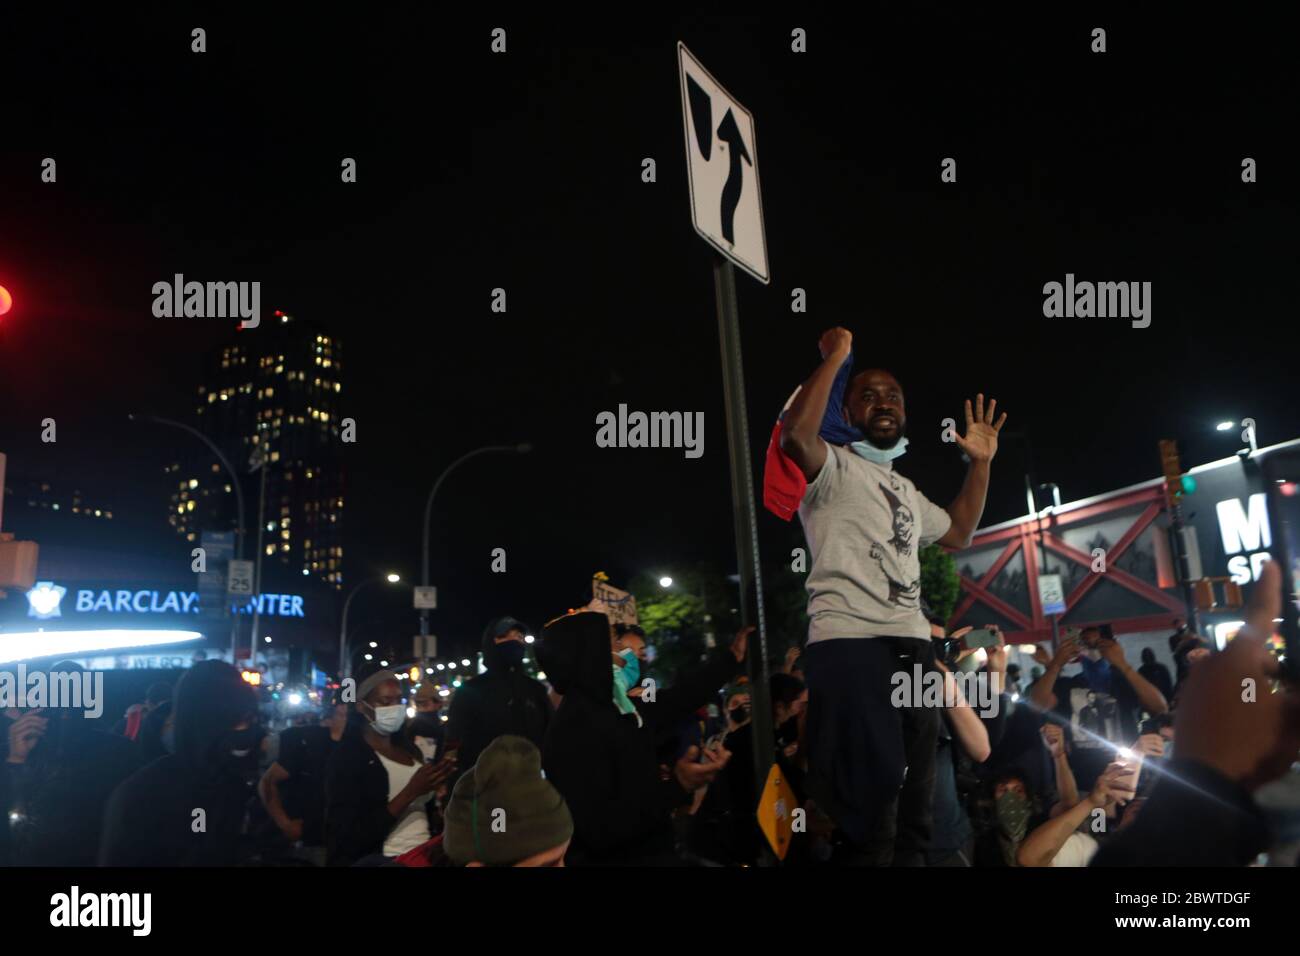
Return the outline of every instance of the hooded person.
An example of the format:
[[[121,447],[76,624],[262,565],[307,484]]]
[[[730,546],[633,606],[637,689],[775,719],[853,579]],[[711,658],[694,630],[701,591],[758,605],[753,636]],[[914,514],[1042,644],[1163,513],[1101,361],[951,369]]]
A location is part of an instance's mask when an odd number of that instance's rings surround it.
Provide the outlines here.
[[[447,740],[459,741],[459,768],[466,769],[473,766],[482,752],[491,741],[504,734],[520,736],[542,746],[553,711],[545,685],[525,674],[523,665],[526,649],[524,624],[511,617],[502,617],[491,622],[483,633],[482,645],[484,672],[465,682],[452,696],[446,735]],[[606,635],[606,664],[608,669],[609,639]]]
[[[151,710],[145,718],[135,739],[135,744],[140,755],[141,763],[146,764],[175,750],[174,723],[172,717],[173,703],[169,698]]]
[[[257,695],[233,666],[216,660],[197,663],[180,679],[173,701],[174,752],[158,759],[129,777],[114,791],[106,811],[99,855],[100,866],[226,866],[240,863],[249,854],[243,836],[246,811],[252,791],[251,768],[255,770],[260,731],[257,725]]]
[[[72,706],[13,708],[6,714],[12,721],[0,737],[0,807],[7,822],[0,833],[0,865],[93,866],[96,860],[104,809],[115,787],[139,767],[135,745],[122,737],[105,731],[95,712],[96,703],[83,695]],[[45,674],[52,692],[56,682],[70,688],[74,682],[87,691],[86,670],[74,661],[54,663]]]
[[[414,867],[457,866],[563,867],[575,826],[564,798],[542,773],[540,750],[529,741],[509,734],[496,738],[456,784],[444,815],[444,833],[396,860],[398,864]]]
[[[670,774],[661,775],[657,751],[657,727],[669,727],[680,721],[695,692],[658,690],[655,701],[637,700],[635,713],[626,713],[619,703],[611,657],[609,619],[600,612],[584,611],[558,618],[547,625],[538,649],[539,662],[563,700],[552,721],[542,750],[545,775],[563,795],[574,820],[574,834],[567,858],[569,865],[676,865],[672,810],[688,804],[694,791],[714,778],[727,761],[698,760],[698,748],[678,761]]]

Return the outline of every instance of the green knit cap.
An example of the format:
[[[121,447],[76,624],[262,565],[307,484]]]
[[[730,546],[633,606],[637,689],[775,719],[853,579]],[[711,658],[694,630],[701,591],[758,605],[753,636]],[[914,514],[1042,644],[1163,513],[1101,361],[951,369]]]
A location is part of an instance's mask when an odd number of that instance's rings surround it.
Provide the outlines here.
[[[459,867],[476,861],[488,865],[510,865],[567,842],[573,834],[573,821],[562,795],[542,775],[540,750],[528,740],[512,734],[498,737],[483,750],[476,764],[460,778],[455,786],[445,813],[443,848],[449,859]]]

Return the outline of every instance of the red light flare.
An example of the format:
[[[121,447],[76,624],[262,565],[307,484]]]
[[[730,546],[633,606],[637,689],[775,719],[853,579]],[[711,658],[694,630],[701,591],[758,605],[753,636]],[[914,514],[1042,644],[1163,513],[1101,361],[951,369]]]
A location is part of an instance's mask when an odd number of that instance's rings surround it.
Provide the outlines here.
[[[4,315],[10,311],[12,307],[13,301],[11,294],[2,286],[0,286],[0,315]]]

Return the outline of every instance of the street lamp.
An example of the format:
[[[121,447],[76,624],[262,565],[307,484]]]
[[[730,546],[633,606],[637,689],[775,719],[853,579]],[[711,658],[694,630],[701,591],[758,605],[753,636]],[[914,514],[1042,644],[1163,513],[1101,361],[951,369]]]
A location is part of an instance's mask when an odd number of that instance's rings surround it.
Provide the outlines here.
[[[392,584],[400,582],[400,576],[394,573],[390,573],[382,577],[378,576],[364,580],[352,588],[345,601],[342,616],[339,647],[339,679],[349,675],[350,667],[346,644],[347,638],[347,623],[350,606],[357,593],[370,584],[378,583],[382,580]],[[372,655],[366,655],[366,660],[370,659]]]
[[[660,586],[665,589],[671,587],[673,583],[672,577],[668,576],[661,576],[659,580]]]
[[[245,516],[245,505],[239,476],[219,447],[205,435],[191,426],[174,420],[152,415],[139,415],[132,413],[127,416],[130,421],[145,421],[177,428],[183,430],[204,443],[220,462],[231,477],[231,481],[236,497],[238,517],[236,552],[239,560],[244,560]],[[236,665],[239,615],[235,614],[232,620],[232,634],[231,663]],[[254,623],[249,646],[254,648],[250,653],[255,653],[255,640],[256,624]]]
[[[432,487],[428,496],[424,513],[422,555],[421,587],[429,588],[429,571],[430,559],[429,548],[431,515],[435,497],[443,482],[453,470],[463,463],[479,455],[496,452],[526,454],[532,451],[532,446],[529,442],[516,445],[486,446],[465,454],[450,464],[440,475]],[[427,607],[420,610],[420,633],[422,638],[428,637],[429,616]]]

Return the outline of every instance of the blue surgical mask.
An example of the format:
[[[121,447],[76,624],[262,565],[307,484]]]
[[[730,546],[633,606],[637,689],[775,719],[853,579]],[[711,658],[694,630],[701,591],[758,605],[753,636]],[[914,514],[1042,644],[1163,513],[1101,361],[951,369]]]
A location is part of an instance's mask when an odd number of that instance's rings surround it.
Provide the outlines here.
[[[382,735],[391,735],[401,729],[406,720],[406,708],[400,704],[374,707],[375,718],[369,724],[375,732]]]
[[[622,669],[625,686],[630,689],[636,687],[639,682],[640,673],[639,668],[639,660],[634,651],[629,648],[620,652],[620,655],[628,662]]]
[[[859,441],[851,443],[850,448],[862,458],[880,465],[886,465],[905,453],[908,442],[907,437],[900,437],[895,445],[889,449],[882,449],[866,441]]]

